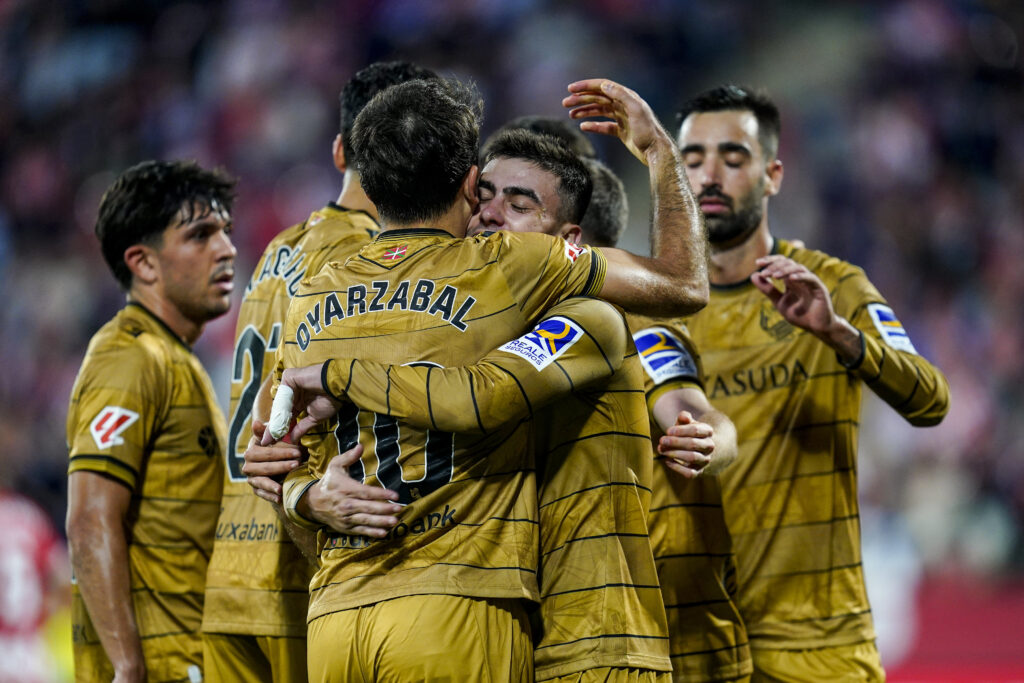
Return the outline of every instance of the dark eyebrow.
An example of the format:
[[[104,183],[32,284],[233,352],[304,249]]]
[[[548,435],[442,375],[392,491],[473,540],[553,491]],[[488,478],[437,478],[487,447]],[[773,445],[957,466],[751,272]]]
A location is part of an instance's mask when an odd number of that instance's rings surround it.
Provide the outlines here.
[[[700,144],[689,144],[680,149],[682,154],[695,153],[703,153],[705,149],[704,145]]]
[[[532,200],[537,204],[541,204],[539,197],[532,189],[515,186],[511,186],[503,188],[502,193],[507,196],[524,196]]]
[[[718,145],[718,149],[720,153],[740,152],[748,156],[752,155],[750,148],[743,144],[734,142],[723,142]]]
[[[492,193],[496,192],[495,187],[492,183],[481,178],[478,182],[478,190],[483,189],[491,191]]]

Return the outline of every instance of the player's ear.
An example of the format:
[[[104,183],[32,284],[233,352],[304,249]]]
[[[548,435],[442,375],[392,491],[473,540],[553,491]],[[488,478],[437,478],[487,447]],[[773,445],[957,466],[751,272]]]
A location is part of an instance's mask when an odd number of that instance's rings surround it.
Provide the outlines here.
[[[558,235],[572,245],[579,245],[582,241],[582,230],[579,225],[571,224],[566,223],[560,229]]]
[[[133,276],[133,280],[143,284],[152,284],[158,279],[159,269],[154,251],[151,247],[141,244],[136,244],[127,248],[124,253],[124,261]]]
[[[478,191],[477,187],[479,180],[479,166],[474,164],[469,170],[463,180],[460,190],[464,198],[469,204],[472,210],[475,210],[478,204]]]
[[[332,148],[333,162],[338,171],[344,174],[347,169],[347,165],[344,148],[342,140],[342,136],[339,134],[333,139]]]
[[[766,195],[773,196],[780,191],[784,173],[783,164],[779,159],[774,159],[768,163],[766,170],[767,181],[765,187]]]

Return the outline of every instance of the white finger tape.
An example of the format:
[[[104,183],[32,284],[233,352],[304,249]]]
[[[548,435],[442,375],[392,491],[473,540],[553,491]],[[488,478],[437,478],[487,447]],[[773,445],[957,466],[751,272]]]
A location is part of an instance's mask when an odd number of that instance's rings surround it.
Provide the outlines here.
[[[277,441],[287,434],[292,415],[293,401],[294,394],[292,388],[283,384],[278,386],[277,392],[274,398],[270,418],[267,427],[273,439]]]

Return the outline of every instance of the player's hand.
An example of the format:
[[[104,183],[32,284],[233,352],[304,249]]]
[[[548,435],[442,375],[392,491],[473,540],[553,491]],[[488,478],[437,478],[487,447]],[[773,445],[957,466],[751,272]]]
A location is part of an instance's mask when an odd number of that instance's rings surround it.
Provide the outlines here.
[[[323,385],[322,376],[324,363],[299,368],[291,368],[284,370],[274,401],[268,429],[261,443],[265,445],[283,437],[287,430],[293,416],[306,412],[290,431],[291,440],[295,443],[305,434],[322,421],[332,418],[337,414],[340,404],[328,394]]]
[[[659,441],[657,451],[664,458],[663,462],[666,467],[686,478],[695,478],[710,463],[714,449],[714,430],[710,424],[694,420],[689,411],[681,411],[678,416],[676,422]]]
[[[338,532],[379,538],[385,536],[399,521],[396,515],[403,509],[397,502],[399,496],[396,492],[376,486],[365,485],[352,478],[346,469],[359,459],[363,449],[358,445],[331,460],[323,477],[306,492],[306,500],[313,518]]]
[[[756,263],[760,270],[751,275],[751,281],[773,304],[786,321],[822,338],[835,326],[838,317],[834,311],[828,289],[818,277],[804,266],[786,257],[779,255],[771,255],[757,259]],[[784,291],[780,291],[775,285],[773,279],[783,283]]]
[[[648,104],[634,91],[613,81],[605,79],[588,79],[572,83],[567,87],[571,94],[562,101],[563,106],[570,109],[569,116],[574,119],[601,117],[612,119],[611,121],[584,121],[580,123],[580,130],[618,137],[643,164],[649,164],[648,154],[659,145],[667,145],[666,149],[674,150],[672,138],[662,126]]]
[[[278,442],[268,446],[260,445],[266,430],[266,425],[258,420],[253,419],[253,436],[244,455],[245,463],[242,468],[242,472],[247,475],[247,482],[253,489],[256,495],[275,504],[281,504],[282,486],[275,478],[280,478],[300,465],[305,459],[305,454],[301,447],[285,442]]]

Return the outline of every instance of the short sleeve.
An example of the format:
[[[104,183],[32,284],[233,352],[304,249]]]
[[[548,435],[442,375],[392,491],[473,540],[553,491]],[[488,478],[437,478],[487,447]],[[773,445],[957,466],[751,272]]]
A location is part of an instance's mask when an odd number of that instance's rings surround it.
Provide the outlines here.
[[[160,360],[161,355],[155,344],[148,342],[145,335],[140,335],[133,342],[122,347],[91,352],[82,367],[76,385],[68,420],[69,474],[78,471],[97,472],[119,481],[134,491],[140,483],[140,474],[144,469],[148,446],[166,412],[167,368]]]
[[[607,268],[606,260],[601,250],[591,247],[573,245],[563,239],[537,233],[502,233],[503,239],[501,247],[504,251],[498,259],[511,292],[527,319],[533,320],[551,306],[567,298],[580,295],[591,296],[600,292],[603,286]]]
[[[703,390],[702,369],[700,357],[686,327],[678,321],[654,319],[633,315],[629,315],[628,320],[645,375],[645,393],[650,411],[661,396],[676,389],[697,388]]]

